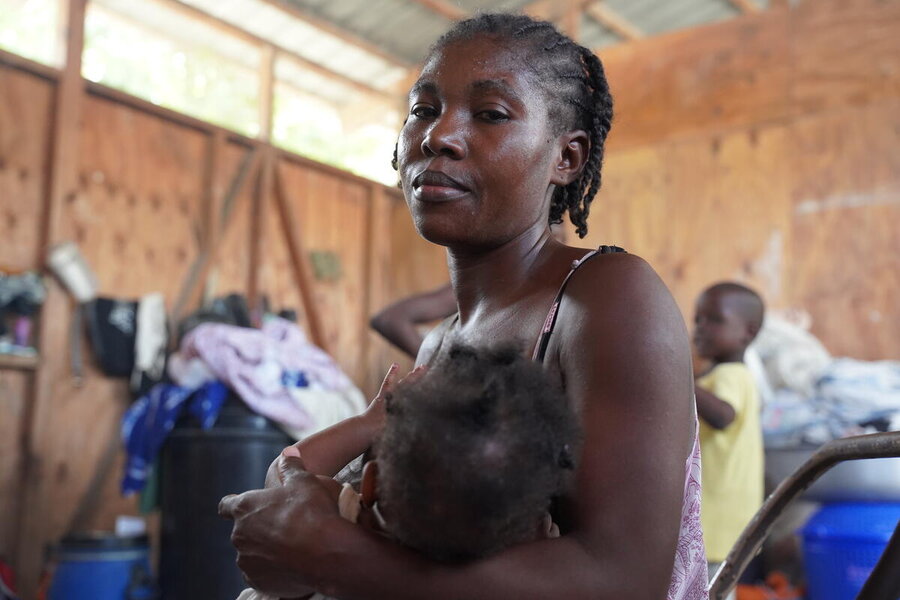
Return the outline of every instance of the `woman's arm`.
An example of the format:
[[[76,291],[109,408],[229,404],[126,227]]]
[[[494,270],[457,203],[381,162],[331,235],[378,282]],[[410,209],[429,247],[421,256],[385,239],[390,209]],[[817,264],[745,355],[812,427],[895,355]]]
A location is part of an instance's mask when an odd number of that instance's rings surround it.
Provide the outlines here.
[[[372,317],[369,325],[391,343],[411,356],[415,358],[424,338],[417,329],[417,325],[434,321],[445,317],[457,311],[456,301],[452,288],[449,283],[438,289],[404,298],[386,307]]]
[[[664,285],[647,265],[637,257],[615,255],[589,261],[571,282],[547,356],[557,359],[571,399],[581,413],[586,437],[575,492],[568,502],[572,509],[572,530],[561,538],[521,545],[462,568],[434,563],[340,520],[313,478],[287,461],[290,474],[282,489],[259,492],[267,498],[237,498],[223,507],[223,515],[236,517],[235,536],[241,570],[262,588],[290,592],[290,585],[309,584],[324,593],[342,598],[381,599],[535,598],[664,599],[671,576],[680,520],[686,461],[692,442],[693,413],[690,353],[683,320]],[[283,522],[290,531],[280,534],[266,523]],[[301,509],[285,506],[296,501]]]

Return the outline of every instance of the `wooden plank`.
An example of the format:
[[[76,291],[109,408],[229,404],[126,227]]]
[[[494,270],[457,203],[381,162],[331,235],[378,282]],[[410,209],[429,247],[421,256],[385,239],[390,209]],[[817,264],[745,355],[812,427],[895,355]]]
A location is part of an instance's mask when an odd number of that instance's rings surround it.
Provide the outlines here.
[[[274,172],[274,197],[283,234],[286,241],[291,261],[291,268],[296,285],[299,291],[307,321],[310,338],[314,344],[333,355],[326,336],[314,294],[312,271],[302,236],[296,225],[297,223],[291,201],[287,194],[281,174],[281,170],[276,168]]]
[[[359,383],[367,397],[373,397],[381,383],[379,379],[389,366],[388,345],[376,332],[369,330],[368,319],[388,304],[391,296],[390,283],[390,270],[392,265],[391,246],[391,229],[392,203],[391,199],[380,186],[370,186],[367,220],[368,221],[366,246],[368,250],[368,259],[366,267],[366,283],[365,318],[362,327],[365,344],[365,356],[368,363],[367,378]]]
[[[48,81],[55,82],[60,78],[60,70],[7,51],[0,48],[0,65],[23,71],[32,74],[36,75]]]
[[[790,94],[792,67],[788,58],[791,41],[789,13],[782,11],[767,11],[737,19],[600,50],[616,105],[616,116],[609,139],[609,147],[627,147],[658,142],[686,135],[703,136],[784,119],[791,113]]]
[[[0,68],[0,88],[2,95],[0,102],[0,240],[0,269],[13,273],[40,267],[44,250],[41,243],[47,188],[46,174],[50,153],[49,149],[53,111],[54,84],[19,70]]]
[[[462,20],[468,16],[468,12],[454,4],[445,0],[411,0],[415,3],[451,21]]]
[[[788,165],[794,175],[792,185],[793,232],[790,269],[792,305],[805,309],[812,315],[812,330],[834,355],[871,360],[900,357],[900,307],[896,301],[900,288],[900,244],[897,233],[900,211],[900,98],[879,104],[831,111],[799,120],[792,124]]]
[[[800,114],[845,106],[859,105],[900,97],[900,2],[871,0],[818,0],[814,2],[801,2],[792,11],[781,11],[791,19],[792,37],[790,60],[793,68],[791,91],[791,98],[796,114]]]
[[[220,240],[227,236],[232,219],[230,213],[224,205],[238,201],[245,186],[259,169],[259,159],[255,148],[247,154],[235,174],[227,192],[220,203],[222,207],[216,216],[212,217],[214,225],[209,231],[208,246],[199,248],[198,254],[188,271],[171,312],[173,328],[188,311],[197,307],[210,269],[215,262],[219,251]]]
[[[0,370],[32,371],[38,368],[40,364],[40,358],[37,356],[22,356],[6,354],[0,354]]]
[[[8,560],[15,557],[17,549],[18,528],[20,521],[12,516],[20,514],[20,504],[22,497],[20,493],[24,473],[25,459],[27,455],[25,424],[31,396],[31,377],[29,373],[11,371],[0,368],[0,514],[9,516],[0,520],[0,555]]]
[[[257,178],[250,218],[249,259],[247,290],[247,300],[252,312],[260,309],[260,267],[263,252],[262,247],[265,237],[264,230],[265,214],[270,208],[273,192],[276,160],[274,152],[267,150],[261,155],[261,163]]]
[[[602,1],[589,4],[585,9],[585,13],[597,22],[626,40],[631,41],[642,39],[646,36],[643,31],[623,17]]]
[[[55,510],[47,493],[46,480],[46,464],[42,464],[44,449],[51,442],[55,433],[51,427],[59,409],[53,402],[59,377],[64,368],[62,361],[43,361],[36,373],[34,399],[23,424],[25,431],[24,446],[27,450],[22,487],[15,567],[19,575],[22,596],[32,597],[36,589],[48,533],[46,523]],[[83,86],[81,78],[81,56],[83,47],[86,0],[74,0],[64,5],[67,9],[62,18],[66,25],[65,63],[57,88],[49,170],[48,196],[40,247],[46,249],[68,236],[64,214],[66,202],[77,194],[78,178],[77,165],[79,130],[83,99]],[[55,316],[42,321],[38,334],[38,348],[45,349],[66,348],[69,301],[62,289],[51,281],[42,313]]]

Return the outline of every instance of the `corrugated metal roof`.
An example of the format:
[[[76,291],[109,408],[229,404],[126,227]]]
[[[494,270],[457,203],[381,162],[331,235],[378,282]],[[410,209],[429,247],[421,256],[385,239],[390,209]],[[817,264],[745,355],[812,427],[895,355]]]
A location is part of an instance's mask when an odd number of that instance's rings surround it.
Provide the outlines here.
[[[317,75],[303,74],[304,65],[279,66],[278,76],[296,87],[335,101],[349,93],[355,82],[391,94],[398,94],[400,84],[410,76],[410,67],[420,64],[432,43],[453,24],[448,17],[429,7],[425,0],[179,0],[227,23],[245,30],[321,67]],[[596,0],[604,9],[613,13],[633,31],[648,36],[736,17],[742,12],[732,0]],[[623,42],[622,30],[585,10],[580,18],[579,43],[597,49]],[[493,11],[520,11],[534,5],[533,0],[440,0],[452,10],[469,14]],[[132,0],[96,0],[123,12],[138,12],[143,3]],[[252,54],[242,53],[236,45],[219,41],[222,53],[245,63]],[[770,0],[750,0],[763,10]],[[544,8],[558,9],[560,5],[544,0]],[[201,34],[186,31],[180,33],[189,37]],[[316,23],[327,23],[327,30],[317,27]],[[583,9],[594,3],[581,2]],[[335,74],[329,82],[328,72]]]

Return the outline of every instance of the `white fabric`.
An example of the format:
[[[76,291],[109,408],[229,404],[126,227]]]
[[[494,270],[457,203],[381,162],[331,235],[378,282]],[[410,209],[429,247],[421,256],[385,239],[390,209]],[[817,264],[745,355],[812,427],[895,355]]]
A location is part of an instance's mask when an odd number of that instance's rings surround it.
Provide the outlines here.
[[[168,338],[164,298],[161,293],[153,293],[142,297],[139,302],[136,319],[137,325],[135,344],[135,360],[132,375],[132,388],[139,387],[142,372],[146,373],[151,379],[158,380],[162,374],[165,364],[165,355]]]

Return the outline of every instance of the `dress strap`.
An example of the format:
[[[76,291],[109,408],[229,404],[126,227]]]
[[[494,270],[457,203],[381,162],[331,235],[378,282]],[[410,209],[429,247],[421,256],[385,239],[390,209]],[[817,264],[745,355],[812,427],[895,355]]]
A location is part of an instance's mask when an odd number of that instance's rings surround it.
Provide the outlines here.
[[[564,279],[546,317],[534,349],[532,359],[537,362],[543,362],[548,344],[557,320],[558,310],[566,288],[571,278],[579,267],[595,255],[602,254],[622,253],[626,252],[623,248],[616,246],[610,246],[604,245],[587,253],[580,259],[573,261],[572,266],[570,270]]]

